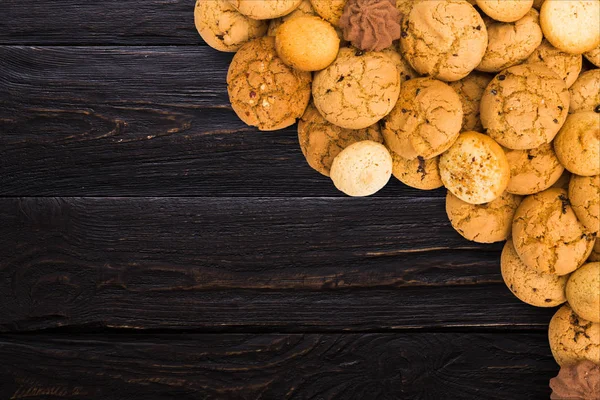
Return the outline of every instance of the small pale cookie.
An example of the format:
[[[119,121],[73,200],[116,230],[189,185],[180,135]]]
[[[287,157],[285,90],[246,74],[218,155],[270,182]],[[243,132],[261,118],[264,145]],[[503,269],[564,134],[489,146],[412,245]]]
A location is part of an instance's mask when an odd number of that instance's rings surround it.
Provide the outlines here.
[[[458,81],[448,83],[457,93],[461,100],[463,111],[462,131],[481,131],[483,128],[480,118],[480,106],[481,98],[487,86],[493,78],[493,75],[477,71],[474,71],[466,77]]]
[[[524,17],[531,9],[533,4],[533,0],[476,0],[476,3],[483,12],[495,20],[503,22],[514,22]]]
[[[591,321],[585,320],[577,315],[567,303],[558,310],[550,321],[548,333],[551,350],[556,361],[560,366],[571,365],[580,361],[589,360],[597,364],[600,359],[600,323],[595,323]]]
[[[443,186],[439,172],[439,156],[425,160],[420,157],[410,160],[404,158],[392,152],[393,164],[393,175],[403,183],[411,187],[423,190],[431,190],[439,188]]]
[[[260,20],[274,19],[288,14],[298,7],[303,0],[270,0],[266,1],[262,0],[228,0],[239,12],[253,19]]]
[[[595,243],[588,259],[588,261],[600,261],[600,237],[596,239]]]
[[[512,240],[508,240],[503,249],[501,257],[501,271],[504,282],[514,295],[522,301],[528,304],[539,307],[554,307],[564,303],[566,301],[565,288],[569,275],[559,276],[552,274],[540,273],[533,269],[527,267],[520,259],[514,247]]]
[[[540,12],[540,22],[545,38],[555,47],[570,54],[581,54],[594,49],[600,42],[600,2],[597,0],[546,0],[542,6]]]
[[[392,158],[388,150],[382,144],[368,140],[355,143],[347,147],[335,157],[331,169],[331,178],[337,189],[350,196],[368,196],[374,194],[385,186],[391,177],[392,171]]]
[[[582,318],[595,323],[600,323],[600,262],[594,262],[585,264],[571,274],[566,287],[566,295],[569,303],[575,313]]]
[[[600,69],[592,69],[581,74],[569,90],[571,95],[570,106],[569,113],[575,113],[583,111],[593,111],[600,114]]]
[[[557,156],[562,165],[573,174],[584,176],[600,175],[600,114],[593,112],[587,111],[570,114],[557,136],[554,142],[554,148]]]
[[[595,235],[588,231],[585,227],[577,218],[570,204],[565,190],[552,188],[525,198],[515,213],[512,229],[514,245],[522,261],[530,268],[542,273],[550,273],[558,275],[564,275],[573,271],[585,262],[592,248]]]
[[[270,20],[267,35],[272,36],[276,36],[277,31],[280,26],[285,22],[290,19],[291,19],[303,16],[317,15],[313,8],[309,0],[303,0],[300,4],[295,10],[288,14],[282,17]]]
[[[505,151],[511,170],[511,178],[506,190],[510,193],[521,195],[528,195],[540,192],[547,189],[557,182],[564,172],[564,168],[560,163],[551,144],[545,144],[537,148],[528,150],[514,150],[506,149]]]
[[[589,60],[591,63],[600,68],[600,43],[596,48],[592,50],[585,53],[584,54],[585,58]]]
[[[532,63],[541,62],[563,79],[567,88],[570,88],[577,79],[582,68],[582,55],[575,55],[564,52],[554,47],[546,40],[544,40],[539,47],[536,48],[526,61],[528,63]]]
[[[570,182],[569,189],[569,199],[575,213],[579,219],[589,231],[597,233],[600,231],[600,175],[588,177],[573,175]]]
[[[471,241],[482,243],[492,243],[506,240],[510,235],[512,224],[514,214],[522,199],[521,197],[504,192],[501,196],[490,202],[485,204],[477,205],[470,204],[461,200],[448,191],[446,199],[446,212],[454,229],[465,238]]]
[[[310,0],[317,14],[330,23],[336,27],[339,27],[339,21],[343,13],[344,8],[346,4],[347,0]]]
[[[501,195],[505,190],[510,177],[510,168],[503,149],[490,137],[476,132],[463,132],[450,149],[441,155],[439,164],[441,178],[446,188],[456,196],[467,203],[474,204],[489,203]]]

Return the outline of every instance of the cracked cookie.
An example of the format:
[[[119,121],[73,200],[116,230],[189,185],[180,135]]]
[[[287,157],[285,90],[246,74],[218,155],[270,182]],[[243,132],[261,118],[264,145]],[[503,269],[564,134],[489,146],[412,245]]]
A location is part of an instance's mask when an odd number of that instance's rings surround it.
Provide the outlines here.
[[[417,72],[445,81],[455,81],[463,78],[479,65],[487,48],[488,40],[487,30],[482,18],[472,5],[464,1],[456,0],[431,0],[414,4],[408,16],[403,19],[401,34],[401,45],[402,53]]]
[[[581,54],[593,50],[600,42],[600,4],[599,0],[572,0],[568,1],[560,0],[546,0],[542,6],[540,12],[540,22],[545,37],[552,45],[561,50],[573,54]]]
[[[365,128],[377,122],[389,113],[396,103],[400,89],[400,78],[396,62],[383,52],[365,52],[352,48],[341,48],[335,61],[325,69],[315,74],[312,90],[315,105],[324,118],[330,122],[341,127],[351,129],[360,129]]]
[[[461,100],[455,90],[445,83],[432,78],[415,78],[403,83],[398,100],[394,108],[384,120],[383,133],[387,145],[391,150],[404,158],[411,160],[419,156],[425,159],[432,158],[446,151],[454,142],[458,136],[461,128],[463,116]]]
[[[240,119],[249,125],[258,127],[259,130],[267,131],[281,129],[292,125],[304,113],[310,98],[310,91],[311,73],[294,70],[287,66],[277,55],[275,48],[275,38],[266,36],[247,43],[236,53],[230,65],[227,77],[228,92],[232,107]]]
[[[588,177],[573,175],[571,179],[568,192],[572,208],[579,219],[589,231],[597,233],[600,231],[600,175]]]
[[[336,27],[339,27],[339,21],[343,13],[344,8],[346,4],[347,0],[310,0],[314,9],[318,15]]]
[[[541,273],[533,269],[527,267],[520,259],[514,247],[512,240],[509,239],[504,246],[501,256],[501,274],[506,285],[514,295],[522,301],[528,304],[539,307],[554,307],[563,304],[566,300],[565,289],[569,275],[559,276],[553,274]]]
[[[554,148],[557,156],[563,166],[573,174],[584,176],[600,175],[600,114],[594,112],[586,111],[570,114],[557,136],[554,142]]]
[[[569,113],[575,113],[583,111],[595,111],[596,113],[600,113],[600,69],[592,69],[581,74],[569,90],[571,95],[570,106]]]
[[[309,0],[303,0],[300,4],[295,10],[288,14],[282,17],[270,20],[267,35],[272,36],[276,36],[277,30],[282,24],[288,20],[299,17],[304,16],[311,16],[316,14]]]
[[[511,67],[499,73],[490,83],[482,96],[480,114],[483,127],[487,130],[487,134],[504,146],[511,149],[531,149],[552,141],[567,118],[570,96],[564,82],[553,72],[542,64],[523,64]]]
[[[588,231],[585,227],[577,218],[569,202],[566,191],[562,189],[552,188],[525,198],[515,213],[512,229],[513,241],[518,254],[523,262],[530,268],[542,273],[550,273],[558,275],[564,275],[573,271],[585,262],[593,245],[596,236]]]
[[[543,40],[540,46],[536,48],[526,61],[528,63],[542,63],[564,80],[566,87],[570,88],[577,79],[582,68],[582,55],[575,55],[564,52],[554,47],[547,40]]]
[[[474,71],[466,77],[458,81],[448,83],[457,93],[461,100],[463,111],[462,131],[480,131],[483,129],[480,118],[480,101],[487,86],[493,78],[493,75],[477,71]]]
[[[393,152],[392,151],[393,167],[393,175],[400,181],[408,186],[422,190],[431,190],[439,188],[443,186],[439,172],[439,157],[434,157],[426,160],[420,157],[410,160],[404,158]]]
[[[335,158],[332,164],[330,176],[337,189],[350,196],[368,196],[374,194],[385,186],[391,177],[392,169],[392,158],[387,148],[380,143],[367,140],[352,144],[340,152]]]
[[[556,183],[563,173],[564,169],[557,158],[552,145],[548,143],[537,148],[526,150],[514,150],[506,149],[505,151],[511,171],[511,177],[506,190],[510,193],[521,195],[528,195],[537,193],[547,189]]]
[[[307,108],[303,116],[298,122],[298,137],[301,149],[309,165],[317,171],[326,176],[330,176],[330,168],[335,157],[345,148],[354,143],[365,140],[369,140],[383,143],[383,138],[380,132],[379,125],[375,124],[367,128],[358,130],[352,130],[339,127],[330,123],[324,119],[311,102]]]
[[[571,274],[566,287],[566,296],[570,305],[577,315],[591,322],[600,323],[600,262],[593,262],[585,264]]]
[[[495,20],[503,22],[514,22],[524,17],[531,9],[533,4],[533,0],[477,0],[476,3],[479,8],[487,15]]]
[[[550,321],[548,333],[551,350],[556,362],[561,366],[574,364],[580,361],[589,360],[597,364],[600,359],[600,324],[585,320],[577,315],[567,303],[558,310]]]
[[[396,46],[392,46],[388,48],[383,50],[382,52],[387,55],[391,57],[396,64],[398,71],[400,75],[400,81],[403,82],[416,78],[421,77],[410,65],[405,58],[401,56],[398,50],[396,50]]]
[[[441,178],[446,188],[461,200],[471,204],[478,204],[489,203],[501,195],[505,190],[510,177],[510,168],[503,149],[490,137],[476,132],[463,132],[449,150],[441,155],[439,165]]]
[[[494,200],[488,203],[477,205],[467,203],[461,200],[448,191],[446,198],[446,212],[453,227],[460,235],[469,240],[480,243],[492,243],[505,240],[510,236],[513,218],[514,214],[522,199],[521,197],[505,192]]]
[[[299,6],[302,0],[271,0],[267,1],[245,0],[228,0],[239,12],[253,19],[260,20],[272,19],[284,16],[290,13]]]
[[[584,57],[594,65],[600,68],[600,42],[599,45],[594,49],[585,53],[584,52]]]

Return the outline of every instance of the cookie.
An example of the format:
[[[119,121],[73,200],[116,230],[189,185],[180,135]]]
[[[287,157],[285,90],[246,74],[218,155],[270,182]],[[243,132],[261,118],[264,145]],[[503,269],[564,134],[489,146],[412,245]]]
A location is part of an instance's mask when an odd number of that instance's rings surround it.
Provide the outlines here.
[[[596,240],[591,253],[588,259],[588,261],[600,261],[600,238],[599,236]]]
[[[542,6],[540,12],[540,22],[545,38],[555,47],[565,52],[573,54],[581,54],[593,50],[600,42],[600,2],[597,0],[546,0]]]
[[[584,176],[591,176],[600,174],[600,114],[588,111],[570,114],[557,136],[554,142],[554,148],[557,156],[562,165],[573,174]]]
[[[463,78],[479,65],[487,48],[488,40],[487,30],[482,18],[472,5],[466,2],[458,0],[433,0],[416,3],[408,15],[403,18],[401,36],[401,45],[402,53],[417,72],[445,81],[455,81]]]
[[[486,89],[481,100],[480,116],[483,126],[488,134],[504,147],[512,149],[532,149],[551,142],[566,119],[568,112],[570,96],[564,82],[553,72],[542,64],[521,64],[507,69],[499,73],[491,82]]]
[[[511,177],[506,190],[510,193],[521,195],[528,195],[540,192],[547,189],[557,182],[564,172],[564,168],[560,163],[551,144],[544,144],[537,148],[526,150],[514,150],[506,149],[505,151],[511,171]]]
[[[600,231],[600,175],[585,177],[573,175],[571,179],[568,192],[571,205],[578,218],[589,231],[597,233]]]
[[[600,69],[592,69],[581,74],[569,90],[571,95],[570,106],[569,113],[575,113],[583,111],[593,111],[600,114]]]
[[[332,164],[331,171],[331,178],[337,189],[350,196],[368,196],[374,194],[385,186],[391,177],[392,169],[392,158],[388,150],[382,144],[368,140],[355,143],[347,147],[336,156]]]
[[[600,359],[600,324],[585,320],[577,315],[567,303],[558,310],[550,321],[548,335],[552,353],[556,361],[560,366],[571,365],[581,361],[589,360],[597,364]]]
[[[485,72],[497,72],[514,65],[519,64],[526,60],[541,43],[543,38],[541,29],[539,25],[539,13],[535,10],[531,9],[520,19],[513,23],[508,23],[493,21],[487,24],[488,38],[488,45],[482,60],[476,69]],[[515,0],[515,2],[521,3],[521,0]]]
[[[584,52],[584,57],[593,64],[597,67],[600,68],[600,43],[596,48],[585,53]]]
[[[439,188],[443,186],[439,171],[439,157],[430,158],[426,160],[420,157],[410,160],[404,158],[392,152],[393,166],[392,174],[400,181],[408,186],[422,190],[431,190]]]
[[[461,128],[463,115],[461,101],[457,93],[445,83],[432,78],[415,78],[403,83],[398,100],[394,108],[384,120],[383,133],[387,145],[391,150],[404,158],[411,160],[419,156],[425,159],[432,158],[446,151],[454,142],[458,136]]]
[[[461,100],[463,111],[463,115],[462,130],[467,131],[480,131],[483,129],[480,118],[480,101],[487,86],[493,78],[493,75],[487,74],[482,72],[474,71],[467,76],[458,81],[448,83],[457,93]]]
[[[343,13],[344,8],[346,4],[347,0],[310,0],[314,9],[318,15],[336,27],[340,26],[339,25],[339,21]]]
[[[600,324],[600,262],[593,262],[585,264],[575,271],[571,275],[566,286],[566,294],[569,304],[577,315],[586,320]]]
[[[208,45],[217,50],[227,52],[235,52],[244,44],[250,40],[263,36],[267,29],[267,22],[254,20],[236,11],[234,7],[226,0],[197,0],[194,11],[195,26],[202,38]]]
[[[480,243],[492,243],[506,240],[510,235],[512,224],[514,214],[522,199],[521,197],[506,192],[494,200],[488,203],[479,205],[475,205],[467,203],[461,200],[448,191],[446,199],[446,212],[453,227],[459,234],[468,240]]]
[[[275,18],[281,17],[290,13],[299,6],[302,0],[271,0],[267,1],[247,0],[228,0],[239,12],[253,19],[260,20],[274,19]]]
[[[540,273],[533,269],[528,268],[520,259],[514,247],[512,240],[508,240],[503,249],[501,256],[501,271],[502,277],[506,285],[514,295],[522,301],[528,304],[539,307],[554,307],[563,304],[566,300],[565,289],[569,275],[559,276],[552,274]]]
[[[582,68],[582,55],[575,55],[564,52],[554,47],[547,40],[543,40],[540,46],[536,48],[526,61],[528,63],[534,63],[541,62],[563,79],[567,88],[570,88],[577,79]]]
[[[335,61],[327,68],[315,74],[312,90],[315,105],[324,118],[330,122],[341,127],[351,129],[360,129],[365,128],[377,122],[389,113],[396,103],[400,90],[400,78],[396,63],[389,56],[382,52],[363,52],[353,48],[341,48]]]
[[[401,19],[409,14],[412,9],[414,5],[420,2],[426,1],[428,0],[396,0],[396,8],[400,11],[401,15]]]
[[[565,275],[575,270],[587,259],[595,238],[579,221],[569,203],[566,190],[552,188],[539,193],[526,197],[516,211],[512,228],[513,241],[518,254],[523,262],[530,268],[542,273],[550,273],[558,275]]]
[[[501,195],[505,190],[510,177],[510,168],[503,149],[490,137],[476,132],[463,132],[450,149],[441,155],[439,167],[442,181],[447,189],[460,199],[471,204],[478,204],[489,203]]]
[[[399,73],[401,82],[404,82],[421,76],[412,68],[412,67],[406,60],[405,58],[401,56],[394,46],[383,50],[382,52],[392,58],[396,65]]]
[[[273,19],[269,22],[269,26],[268,28],[267,35],[272,36],[276,36],[277,31],[280,26],[285,22],[290,19],[296,18],[302,16],[306,16],[317,15],[311,4],[309,0],[303,0],[300,4],[295,10],[288,14],[284,16],[279,18]]]
[[[531,9],[533,4],[533,0],[477,0],[476,2],[478,7],[487,15],[495,20],[503,22],[514,22],[519,20],[525,16]]]
[[[330,123],[324,119],[311,102],[307,108],[302,117],[298,122],[298,138],[302,152],[310,166],[325,176],[329,176],[332,163],[335,157],[345,148],[352,144],[360,141],[367,140],[383,143],[383,137],[380,132],[379,125],[375,124],[367,128],[358,130],[352,130],[339,127]]]
[[[277,55],[275,47],[275,38],[266,36],[246,43],[234,56],[230,65],[227,77],[228,92],[232,107],[240,119],[249,125],[258,127],[259,130],[267,131],[281,129],[292,125],[304,113],[310,98],[310,91],[311,73],[298,71],[287,66]]]

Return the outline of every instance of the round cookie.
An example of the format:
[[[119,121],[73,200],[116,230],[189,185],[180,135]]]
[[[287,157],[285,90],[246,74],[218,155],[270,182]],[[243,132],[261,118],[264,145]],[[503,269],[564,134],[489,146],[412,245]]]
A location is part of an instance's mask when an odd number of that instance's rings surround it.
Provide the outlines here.
[[[468,240],[480,243],[492,243],[506,240],[510,235],[513,217],[516,210],[522,199],[521,197],[504,192],[501,196],[488,203],[480,205],[475,205],[467,203],[461,200],[448,191],[446,199],[446,212],[453,227],[461,235]]]
[[[585,320],[577,315],[567,303],[558,310],[550,321],[548,333],[551,350],[556,361],[560,366],[571,365],[581,361],[589,360],[597,364],[600,359],[600,324]]]
[[[443,186],[439,171],[439,156],[425,160],[420,157],[410,160],[404,158],[392,152],[393,166],[392,174],[400,181],[408,186],[422,190],[431,190],[439,188]]]
[[[208,45],[217,50],[227,52],[235,52],[245,43],[250,40],[263,36],[267,29],[267,23],[264,21],[259,21],[251,19],[235,10],[231,4],[226,0],[197,0],[194,11],[194,18],[196,28],[203,39]]]
[[[588,261],[600,261],[600,237],[598,237],[595,242],[591,253],[588,259]]]
[[[347,0],[310,0],[314,9],[318,15],[336,27],[340,26],[339,25],[339,21],[343,13],[344,8],[346,4]]]
[[[510,169],[503,149],[490,137],[476,132],[463,132],[450,149],[441,155],[439,167],[442,181],[447,189],[460,199],[471,204],[478,204],[489,203],[498,197],[504,192],[510,177]]]
[[[591,176],[600,174],[600,114],[594,112],[587,111],[570,114],[557,136],[554,142],[554,148],[557,156],[562,165],[573,174],[584,176]]]
[[[281,17],[290,13],[299,6],[302,0],[271,0],[267,1],[247,0],[228,0],[239,12],[255,20],[266,20]]]
[[[539,47],[536,48],[526,61],[528,63],[532,63],[541,62],[563,79],[567,88],[570,88],[577,79],[582,68],[582,56],[566,53],[554,47],[546,40],[544,40]]]
[[[523,262],[530,268],[542,273],[550,273],[558,275],[565,275],[575,270],[587,259],[595,238],[578,220],[570,204],[565,190],[552,188],[539,193],[526,197],[516,211],[512,228],[513,241],[518,254]]]
[[[383,127],[383,134],[387,145],[391,150],[404,158],[411,160],[419,156],[425,159],[432,158],[446,151],[454,142],[458,136],[461,128],[463,115],[461,101],[457,93],[445,83],[432,78],[415,78],[403,83],[398,100],[394,108],[385,119]]]
[[[461,100],[463,111],[462,131],[480,131],[483,129],[480,118],[480,101],[487,86],[493,78],[493,75],[477,71],[474,71],[467,76],[458,81],[448,83],[457,93]]]
[[[600,230],[600,175],[585,177],[573,175],[571,179],[568,192],[571,205],[580,222],[591,232],[598,233]]]
[[[566,286],[566,294],[569,304],[578,316],[591,322],[600,323],[600,262],[594,262],[585,264],[575,271],[570,277]]]
[[[551,144],[544,144],[537,148],[526,150],[514,150],[506,149],[505,151],[511,171],[511,177],[506,190],[510,193],[521,195],[528,195],[540,192],[547,189],[557,182],[564,172],[564,168],[560,163]]]
[[[280,26],[285,22],[290,19],[296,18],[302,16],[306,16],[317,15],[313,8],[309,0],[303,0],[300,4],[295,10],[288,14],[284,16],[279,18],[273,19],[269,22],[269,26],[268,28],[267,35],[272,36],[276,36],[277,31]]]
[[[482,123],[488,134],[503,146],[512,149],[531,149],[552,141],[567,117],[570,97],[564,82],[553,72],[542,64],[523,64],[511,67],[499,73],[490,83],[482,96],[480,114]]]
[[[526,60],[531,54],[541,43],[543,38],[541,29],[539,25],[539,13],[535,10],[531,9],[527,14],[514,23],[507,23],[492,21],[487,25],[488,37],[488,45],[482,60],[476,69],[485,72],[497,72],[514,65],[519,64]]]
[[[392,158],[388,150],[382,144],[368,140],[355,143],[347,147],[335,157],[331,169],[331,178],[337,189],[350,196],[368,196],[374,194],[385,186],[391,177],[392,169]]]
[[[565,52],[573,54],[581,54],[594,49],[600,42],[600,27],[598,21],[600,21],[600,2],[597,0],[546,0],[542,6],[540,12],[540,22],[545,38],[555,47]]]
[[[559,276],[552,274],[540,273],[535,270],[528,268],[520,259],[514,247],[512,240],[508,240],[503,249],[501,256],[501,271],[504,282],[514,295],[522,301],[528,304],[539,307],[554,307],[564,303],[566,301],[565,288],[569,275]]]
[[[524,17],[531,9],[533,4],[533,0],[476,0],[476,3],[483,12],[495,20],[503,22],[514,22]]]
[[[287,66],[277,55],[275,48],[275,38],[266,36],[247,43],[236,53],[231,62],[227,76],[228,92],[232,107],[240,119],[249,125],[258,127],[259,130],[267,131],[281,129],[292,125],[304,113],[310,98],[310,91],[311,73],[294,70]]]
[[[600,114],[600,69],[592,69],[581,74],[569,90],[571,95],[570,106],[569,113],[575,113],[583,111],[593,111]]]
[[[409,14],[403,18],[401,36],[401,45],[402,53],[417,72],[445,81],[455,81],[463,78],[479,65],[487,48],[488,40],[487,30],[482,18],[472,5],[460,0],[431,0],[414,4]]]
[[[363,52],[353,48],[341,48],[335,61],[327,68],[315,74],[312,90],[315,105],[324,118],[335,125],[350,129],[360,129],[365,128],[377,122],[391,111],[396,103],[400,90],[400,78],[397,66],[391,57],[382,52]]]
[[[311,102],[307,108],[303,116],[298,122],[298,137],[301,150],[309,165],[317,171],[326,176],[330,176],[330,169],[334,159],[343,149],[354,143],[365,140],[369,140],[383,143],[383,138],[380,132],[379,125],[375,124],[367,128],[358,130],[352,130],[339,127],[330,123],[324,119]]]
[[[400,49],[396,50],[393,46],[389,48],[385,49],[382,52],[391,57],[395,62],[397,66],[400,76],[401,83],[421,76],[412,68],[412,67],[406,60],[405,58],[400,55],[399,51],[401,51]]]
[[[596,48],[585,53],[584,52],[584,57],[589,61],[596,66],[600,68],[600,43]]]

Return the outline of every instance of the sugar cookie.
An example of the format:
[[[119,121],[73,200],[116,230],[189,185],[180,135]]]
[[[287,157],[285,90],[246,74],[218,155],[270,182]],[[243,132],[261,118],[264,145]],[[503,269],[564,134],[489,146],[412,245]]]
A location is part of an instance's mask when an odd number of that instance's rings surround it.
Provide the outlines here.
[[[548,333],[551,350],[556,362],[561,366],[574,364],[580,361],[589,360],[597,364],[600,359],[600,324],[585,320],[577,315],[567,303],[558,310],[550,321]]]
[[[392,152],[393,166],[393,175],[403,183],[411,187],[423,190],[431,190],[439,188],[443,186],[439,171],[439,157],[434,157],[426,160],[420,157],[410,160],[404,158]]]
[[[260,20],[274,19],[288,14],[298,7],[303,0],[271,0],[267,1],[245,0],[228,0],[239,12],[253,19]]]
[[[564,52],[554,47],[545,39],[533,52],[526,61],[528,63],[532,63],[541,62],[563,79],[567,88],[570,88],[577,79],[582,68],[582,55],[575,55]]]
[[[591,176],[600,174],[600,114],[590,111],[587,111],[570,114],[557,136],[554,142],[554,148],[557,156],[562,165],[572,173],[583,176]]]
[[[570,182],[569,189],[569,200],[574,211],[578,218],[589,231],[597,233],[600,231],[600,175],[588,177],[573,175]]]
[[[531,9],[533,4],[533,0],[476,0],[476,3],[483,12],[495,20],[503,22],[514,22],[524,17]]]
[[[564,172],[564,168],[560,163],[551,144],[545,144],[537,148],[526,150],[514,150],[506,149],[505,151],[511,171],[511,177],[508,186],[506,190],[510,193],[522,195],[528,195],[540,192],[547,189],[557,182]]]
[[[571,274],[566,287],[566,294],[569,304],[578,316],[591,322],[600,323],[600,262],[593,262],[585,264]]]
[[[600,42],[600,2],[597,0],[546,0],[542,6],[540,12],[540,22],[545,37],[552,45],[561,50],[573,54],[581,54],[593,50]]]
[[[483,129],[480,118],[480,106],[481,98],[487,86],[493,78],[493,75],[477,71],[474,71],[466,77],[458,81],[448,83],[457,93],[461,100],[463,111],[462,131],[480,131]]]

